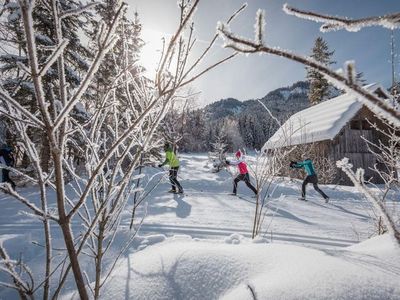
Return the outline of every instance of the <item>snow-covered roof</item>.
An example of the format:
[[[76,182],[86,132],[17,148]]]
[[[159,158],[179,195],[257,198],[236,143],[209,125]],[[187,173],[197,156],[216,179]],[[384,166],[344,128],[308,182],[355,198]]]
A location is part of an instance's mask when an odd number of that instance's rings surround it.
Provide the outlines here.
[[[353,94],[346,93],[339,96],[303,110],[291,116],[264,145],[264,150],[282,147],[334,139],[345,125],[359,112],[363,105]],[[373,83],[363,87],[372,92],[379,92],[389,98],[391,97],[381,85]]]

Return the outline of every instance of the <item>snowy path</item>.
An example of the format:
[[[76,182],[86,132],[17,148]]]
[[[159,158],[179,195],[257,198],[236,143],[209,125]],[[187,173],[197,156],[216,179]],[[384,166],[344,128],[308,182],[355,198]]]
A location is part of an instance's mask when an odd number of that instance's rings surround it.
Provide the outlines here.
[[[141,228],[140,235],[163,234],[167,236],[180,235],[189,235],[194,238],[203,239],[221,239],[236,233],[250,238],[255,206],[251,191],[243,183],[239,183],[238,191],[243,197],[236,197],[229,195],[232,188],[232,178],[227,172],[213,173],[206,167],[207,159],[206,155],[182,155],[181,159],[182,165],[179,178],[185,190],[185,195],[178,195],[167,193],[170,188],[169,182],[165,179],[159,184],[148,198],[147,215]],[[368,203],[355,192],[353,187],[344,187],[322,186],[326,193],[331,196],[331,202],[327,204],[309,187],[309,202],[297,201],[301,181],[296,182],[281,182],[270,202],[263,228],[263,236],[270,241],[275,241],[299,244],[322,249],[349,246],[367,238],[374,230]],[[21,217],[21,211],[25,210],[24,206],[1,192],[0,199],[3,204],[0,225],[0,235],[13,234],[29,236],[29,240],[40,240],[42,233],[42,224],[34,218],[26,217]],[[35,202],[38,200],[36,188],[32,187],[19,189],[20,193]],[[126,210],[122,226],[129,226],[131,210],[131,205]],[[143,206],[139,206],[138,215],[143,214]],[[54,192],[49,191],[50,199]],[[56,233],[58,228],[54,226]],[[157,170],[152,169],[153,173]]]
[[[177,195],[166,193],[170,186],[165,180],[154,191],[148,206],[148,214],[141,228],[141,235],[156,234],[164,234],[168,236],[184,234],[201,239],[220,239],[236,233],[250,238],[255,205],[255,199],[251,198],[251,191],[247,189],[244,183],[239,183],[238,192],[244,196],[239,198],[229,195],[232,188],[232,180],[229,174],[225,171],[218,173],[211,173],[209,169],[205,167],[207,160],[206,156],[199,155],[193,156],[182,155],[181,160],[180,180],[185,189],[185,195]],[[308,191],[310,196],[308,202],[298,201],[300,181],[293,183],[287,182],[283,183],[277,188],[269,205],[269,209],[264,223],[264,237],[271,241],[294,243],[317,248],[325,248],[346,247],[366,238],[373,229],[367,202],[361,199],[352,187],[345,187],[321,186],[331,196],[332,200],[328,205],[309,187]],[[279,197],[282,193],[285,197]]]

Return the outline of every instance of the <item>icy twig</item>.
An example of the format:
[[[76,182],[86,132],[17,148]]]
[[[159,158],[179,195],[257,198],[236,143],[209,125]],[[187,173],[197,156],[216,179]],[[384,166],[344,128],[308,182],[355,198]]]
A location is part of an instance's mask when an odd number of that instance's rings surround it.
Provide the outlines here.
[[[189,73],[191,73],[196,66],[200,63],[210,50],[215,43],[219,35],[218,32],[217,32],[207,47],[199,57],[192,65],[182,76],[182,78],[186,78],[187,77]],[[244,3],[237,11],[233,13],[226,23],[227,24],[229,25],[241,12],[247,8],[247,3]]]
[[[383,221],[390,235],[394,237],[400,245],[400,232],[396,228],[394,220],[390,216],[383,202],[376,198],[371,192],[364,184],[364,170],[359,168],[355,174],[352,169],[353,165],[349,163],[349,158],[344,158],[341,160],[337,161],[337,167],[339,168],[347,175],[354,185],[367,199],[380,214]]]
[[[0,99],[8,103],[12,106],[22,114],[24,115],[31,121],[39,127],[44,127],[44,123],[18,103],[18,102],[8,95],[7,91],[6,93],[1,87],[0,89]]]
[[[58,222],[59,220],[57,217],[49,214],[46,214],[34,204],[32,203],[27,199],[22,196],[14,190],[12,188],[10,184],[6,183],[1,183],[0,185],[0,189],[9,194],[32,210],[34,214],[44,218],[48,218],[53,220],[54,221]]]
[[[363,28],[368,27],[375,26],[379,26],[390,29],[395,29],[400,28],[400,13],[396,13],[379,16],[368,17],[359,19],[352,19],[341,17],[337,17],[326,15],[321,14],[310,11],[306,11],[291,7],[287,3],[283,7],[284,12],[290,15],[320,23],[324,23],[320,29],[322,32],[326,32],[336,30],[340,30],[344,29],[351,32],[356,32]]]
[[[49,68],[52,66],[62,53],[69,42],[68,40],[64,39],[53,52],[50,56],[47,61],[42,68],[39,73],[39,76],[44,76]]]
[[[31,75],[31,73],[29,69],[21,62],[17,62],[17,67],[25,73],[25,74],[30,75]]]
[[[60,113],[54,123],[53,130],[54,131],[63,123],[65,118],[68,114],[80,100],[82,96],[87,89],[94,75],[97,71],[104,57],[109,50],[116,37],[114,35],[115,30],[118,24],[118,21],[125,5],[123,2],[115,15],[114,19],[106,34],[104,39],[100,46],[100,48],[96,55],[93,62],[78,89],[67,104]]]
[[[86,5],[78,7],[79,8],[67,10],[61,13],[60,15],[60,19],[66,18],[71,16],[78,15],[102,3],[100,2],[93,2]]]
[[[17,263],[15,261],[11,260],[6,250],[0,241],[0,259],[1,257],[0,265],[4,265],[4,267],[0,267],[0,269],[10,275],[13,281],[14,285],[9,284],[5,283],[1,283],[1,285],[6,286],[13,288],[17,290],[19,294],[21,299],[27,299],[27,297],[33,300],[33,294],[32,290],[34,289],[34,285],[33,276],[31,272],[27,266],[21,262],[19,264],[21,268],[25,271],[29,278],[31,283],[25,282],[21,277],[16,270]]]
[[[349,82],[349,79],[340,74],[337,73],[326,66],[308,57],[301,56],[286,50],[275,48],[260,44],[256,41],[252,41],[235,35],[229,30],[226,24],[220,24],[218,29],[227,41],[225,47],[230,48],[243,53],[265,53],[283,57],[295,61],[312,68],[324,75],[327,79],[339,89],[343,89],[347,92],[354,93],[358,100],[364,104],[379,116],[386,119],[391,123],[397,126],[400,126],[400,112],[389,105],[377,96],[355,83]]]

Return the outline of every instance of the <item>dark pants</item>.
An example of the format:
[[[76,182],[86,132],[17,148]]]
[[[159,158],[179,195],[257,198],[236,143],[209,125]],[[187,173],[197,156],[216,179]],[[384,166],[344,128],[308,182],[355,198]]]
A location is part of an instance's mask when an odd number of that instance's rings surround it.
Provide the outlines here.
[[[249,174],[247,173],[245,174],[240,174],[234,179],[234,183],[233,192],[235,195],[237,192],[237,185],[239,181],[244,181],[249,188],[256,194],[257,194],[257,191],[255,187],[251,184]]]
[[[178,180],[177,181],[177,176],[179,168],[180,167],[172,167],[169,171],[169,179],[171,183],[173,192],[174,191],[176,191],[176,188],[177,186],[179,191],[183,191],[183,189]]]
[[[4,182],[10,183],[13,189],[15,190],[16,185],[15,184],[11,179],[9,176],[9,172],[11,171],[4,169],[2,169],[2,173],[3,181]]]
[[[316,175],[308,175],[303,182],[302,187],[302,197],[305,198],[306,192],[306,186],[308,183],[312,183],[315,190],[321,194],[324,199],[327,199],[328,197],[318,186],[318,179]]]

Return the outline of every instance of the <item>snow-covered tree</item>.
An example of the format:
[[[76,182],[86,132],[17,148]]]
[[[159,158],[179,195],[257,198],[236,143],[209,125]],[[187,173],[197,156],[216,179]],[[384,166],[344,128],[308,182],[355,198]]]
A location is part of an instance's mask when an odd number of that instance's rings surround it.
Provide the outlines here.
[[[216,140],[212,145],[212,150],[208,154],[209,161],[211,162],[213,167],[212,171],[214,172],[218,172],[226,166],[226,153],[227,145],[224,141],[224,137],[221,132],[216,138]]]
[[[35,94],[32,76],[24,70],[28,67],[27,45],[25,38],[21,10],[17,1],[5,1],[2,11],[4,15],[0,22],[1,32],[0,40],[4,43],[5,50],[0,56],[0,61],[3,73],[2,87],[22,105],[34,114],[38,112],[39,108],[34,100]],[[61,71],[56,64],[49,66],[42,77],[46,87],[43,91],[46,98],[54,97],[54,103],[60,101],[58,95],[60,87],[58,79],[58,71],[63,72],[67,84],[72,88],[77,87],[81,80],[81,75],[89,69],[88,60],[92,55],[79,36],[87,36],[91,29],[90,25],[94,16],[84,10],[80,15],[72,14],[64,17],[61,27],[63,37],[69,41],[65,45],[63,63],[64,67]],[[52,5],[36,5],[32,12],[35,20],[33,24],[35,31],[34,39],[37,46],[37,57],[40,64],[44,63],[51,52],[59,44],[57,29],[53,26],[55,18]],[[44,170],[48,173],[50,165],[49,150],[49,141],[47,137],[34,130],[29,130],[28,134],[40,148],[41,163]],[[68,0],[57,4],[57,10],[67,11],[75,9],[81,5],[78,1]],[[13,144],[18,148],[17,137],[13,137]],[[15,129],[9,124],[11,134],[15,133]],[[48,109],[52,114],[56,107],[52,106]],[[26,155],[24,149],[18,149],[22,151]]]
[[[200,152],[209,150],[209,145],[212,140],[210,139],[208,134],[211,130],[210,125],[207,121],[205,114],[203,109],[198,109],[190,110],[190,107],[184,114],[177,118],[182,119],[182,138],[180,142],[179,141],[179,146],[182,151],[193,152]]]
[[[328,81],[323,74],[312,68],[307,68],[307,78],[310,83],[309,98],[311,105],[317,104],[320,102],[329,98],[329,85]],[[318,37],[315,41],[315,43],[312,49],[312,54],[309,56],[316,61],[324,65],[328,66],[334,63],[332,57],[335,51],[330,51],[327,43],[322,37]]]

